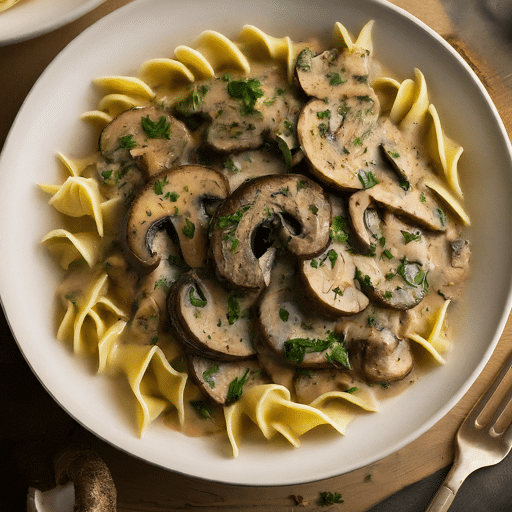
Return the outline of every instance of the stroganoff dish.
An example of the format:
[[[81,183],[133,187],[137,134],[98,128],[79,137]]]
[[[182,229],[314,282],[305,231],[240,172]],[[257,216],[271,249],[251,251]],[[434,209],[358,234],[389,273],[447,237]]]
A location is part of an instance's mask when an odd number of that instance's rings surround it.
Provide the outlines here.
[[[69,177],[59,185],[40,185],[51,196],[50,204],[63,214],[64,226],[49,233],[42,241],[66,271],[57,294],[61,311],[57,339],[70,343],[74,352],[96,358],[99,372],[128,380],[141,434],[158,417],[191,436],[226,432],[236,457],[247,422],[269,439],[279,433],[298,447],[300,436],[318,425],[329,425],[342,434],[354,416],[376,412],[379,401],[413,383],[426,365],[442,364],[451,339],[446,319],[449,305],[458,298],[469,271],[470,248],[462,230],[471,223],[463,207],[457,167],[462,148],[445,134],[420,70],[401,82],[385,73],[373,57],[371,20],[354,39],[340,22],[335,24],[331,44],[271,37],[253,26],[245,26],[233,42],[215,31],[202,32],[194,47],[177,46],[173,59],[157,58],[143,63],[136,76],[109,76],[95,80],[103,95],[97,108],[82,117],[99,129],[98,150],[82,160],[58,154]]]

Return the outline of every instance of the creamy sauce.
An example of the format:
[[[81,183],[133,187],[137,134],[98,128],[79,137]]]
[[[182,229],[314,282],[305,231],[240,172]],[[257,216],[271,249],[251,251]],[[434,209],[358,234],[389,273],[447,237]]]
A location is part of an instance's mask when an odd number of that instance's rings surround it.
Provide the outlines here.
[[[285,174],[294,163],[292,172],[319,175],[324,174],[327,191],[349,167],[356,169],[346,180],[346,190],[334,192],[341,199],[332,216],[345,219],[348,239],[341,242],[347,262],[331,260],[333,245],[303,264],[313,267],[324,265],[323,280],[350,263],[360,274],[351,273],[336,285],[323,282],[322,293],[363,292],[370,298],[370,305],[361,300],[362,311],[334,317],[304,295],[303,287],[292,266],[277,287],[273,282],[262,292],[256,307],[241,308],[252,313],[237,325],[236,337],[250,337],[255,346],[260,366],[268,379],[287,387],[298,401],[309,403],[322,393],[333,390],[370,393],[380,400],[399,393],[415,382],[428,367],[421,349],[411,348],[407,334],[427,332],[431,315],[448,299],[457,300],[468,272],[467,254],[454,261],[454,243],[459,240],[462,228],[446,211],[441,219],[424,218],[424,212],[435,202],[431,193],[420,185],[426,173],[432,174],[424,146],[424,134],[413,128],[403,133],[380,116],[380,101],[368,84],[380,68],[376,62],[365,63],[359,54],[346,60],[336,73],[356,78],[335,103],[323,99],[338,91],[321,73],[325,63],[311,66],[313,78],[306,93],[319,98],[307,107],[311,134],[311,153],[303,143],[304,159],[296,126],[307,99],[296,84],[291,85],[281,66],[264,62],[255,63],[250,79],[230,74],[195,83],[180,90],[156,89],[155,105],[168,115],[176,116],[187,129],[187,144],[178,145],[177,164],[205,164],[225,175],[232,192],[252,178],[269,174]],[[183,300],[185,311],[179,336],[170,318],[167,302],[170,289],[188,269],[173,235],[161,230],[153,240],[152,251],[160,256],[160,263],[148,276],[134,270],[125,256],[121,229],[106,238],[101,266],[91,270],[72,266],[58,292],[62,302],[82,300],[84,284],[104,268],[109,277],[109,293],[131,316],[122,336],[126,342],[161,346],[177,369],[186,369],[187,350],[178,339],[196,320],[203,322],[193,336],[223,336],[231,310],[215,311],[207,318],[196,300]],[[108,152],[100,153],[84,174],[97,180],[104,197],[124,199],[119,226],[131,202],[148,178],[147,165],[140,166],[140,151],[115,153],[110,139]],[[189,379],[186,396],[186,435],[208,435],[223,430],[222,406],[212,403],[209,396]],[[366,210],[359,212],[364,232],[358,237],[350,226],[348,202],[352,193],[369,194]],[[289,340],[320,340],[334,335],[323,349],[306,349],[307,356],[291,360],[286,351]],[[414,361],[401,375],[391,368],[369,368],[370,354],[383,354],[376,367],[389,357],[404,361],[409,357]],[[265,274],[286,250],[282,244],[274,242],[266,257],[258,255]],[[344,131],[347,113],[365,110],[368,116]],[[132,128],[126,122],[116,137],[140,137],[140,127]],[[414,307],[387,303],[392,295],[419,302]],[[341,347],[354,365],[349,370],[334,352]],[[184,291],[185,298],[194,293],[216,304],[213,295],[201,294],[198,288]],[[391,161],[382,154],[382,141],[393,143]],[[277,213],[273,221],[291,230],[295,227]],[[372,172],[379,182],[366,187],[363,179],[370,179]],[[356,238],[369,241],[368,246],[358,248]],[[384,332],[391,351],[384,355]],[[224,357],[222,364],[232,364],[237,358]],[[215,277],[215,269],[208,269],[208,279]],[[234,298],[229,308],[241,307]],[[179,429],[172,417],[168,424]],[[339,57],[329,53],[323,60]],[[333,161],[325,160],[325,155],[332,155]],[[401,350],[406,357],[394,356]],[[377,375],[388,376],[379,382]],[[341,157],[339,166],[332,163]]]

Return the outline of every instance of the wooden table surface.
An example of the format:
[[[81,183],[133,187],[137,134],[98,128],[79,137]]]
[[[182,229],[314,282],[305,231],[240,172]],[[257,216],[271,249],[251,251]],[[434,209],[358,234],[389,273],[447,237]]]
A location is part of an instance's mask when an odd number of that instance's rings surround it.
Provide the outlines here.
[[[292,487],[256,488],[221,485],[197,480],[165,471],[136,459],[101,441],[78,425],[59,408],[34,376],[18,350],[4,318],[0,315],[0,385],[2,390],[9,390],[0,394],[0,466],[3,473],[0,479],[0,510],[8,509],[3,507],[6,496],[16,500],[18,507],[9,510],[23,510],[28,485],[52,486],[51,458],[66,436],[83,442],[92,447],[104,460],[112,473],[117,489],[119,511],[163,511],[195,508],[214,511],[227,510],[292,511],[299,505],[308,510],[320,509],[318,496],[321,491],[341,492],[344,500],[342,510],[346,512],[362,512],[398,490],[429,475],[451,463],[453,437],[461,421],[512,350],[512,319],[508,322],[499,344],[483,372],[468,392],[454,408],[430,430],[406,447],[371,466],[325,481]],[[90,13],[63,28],[31,40],[0,48],[0,90],[2,94],[2,110],[0,116],[0,148],[25,97],[39,75],[64,46],[92,23],[131,0],[109,0]],[[484,82],[501,114],[510,137],[512,131],[512,112],[509,92],[502,83],[497,73],[456,38],[452,42],[469,58]],[[453,35],[452,25],[438,0],[395,0],[394,3],[406,9],[447,38]],[[16,386],[12,385],[13,375],[16,379]]]

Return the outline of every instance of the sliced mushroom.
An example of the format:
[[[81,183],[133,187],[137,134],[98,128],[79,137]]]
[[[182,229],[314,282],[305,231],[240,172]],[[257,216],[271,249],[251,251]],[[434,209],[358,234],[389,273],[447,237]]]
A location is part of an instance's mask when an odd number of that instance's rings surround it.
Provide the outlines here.
[[[446,215],[440,205],[435,199],[430,190],[426,187],[405,190],[397,183],[390,180],[383,179],[378,183],[366,192],[380,205],[384,208],[399,215],[406,217],[421,226],[434,231],[445,231],[447,227]]]
[[[338,326],[345,338],[349,349],[350,356],[356,370],[360,372],[365,379],[370,382],[390,382],[400,380],[409,374],[412,369],[414,361],[408,341],[400,338],[400,313],[374,307],[370,307],[363,312],[356,318],[351,316],[350,322],[343,322]]]
[[[258,148],[269,138],[282,137],[290,148],[297,147],[295,128],[301,104],[298,98],[293,94],[288,94],[290,88],[285,75],[277,67],[259,78],[234,77],[227,75],[204,82],[198,83],[176,102],[175,109],[184,118],[198,117],[207,124],[206,137],[207,144],[223,154]],[[287,94],[281,94],[286,90]]]
[[[368,94],[370,69],[369,68],[369,52],[363,49],[357,49],[341,52],[337,49],[328,50],[318,55],[314,55],[310,49],[306,48],[298,55],[296,67],[296,76],[302,88],[307,95],[321,99],[328,98],[340,98],[344,96],[362,96]]]
[[[269,273],[277,241],[284,246],[287,250],[300,258],[311,258],[322,252],[329,243],[329,227],[331,219],[331,207],[327,196],[319,185],[302,175],[289,174],[256,178],[238,188],[219,206],[211,223],[211,237],[210,241],[212,256],[218,275],[223,279],[235,286],[248,289],[260,289],[268,285]]]
[[[305,285],[305,292],[312,301],[314,306],[325,315],[336,316],[356,314],[366,308],[369,302],[368,297],[357,288],[355,280],[356,274],[356,266],[353,256],[347,249],[346,245],[333,240],[328,249],[317,258],[300,262],[299,267],[302,279]]]
[[[409,343],[407,340],[400,339],[388,330],[384,329],[380,331],[374,329],[366,339],[359,342],[359,346],[357,354],[361,357],[361,369],[366,379],[372,382],[391,382],[400,380],[406,377],[412,369],[413,365],[413,359]]]
[[[451,252],[451,264],[453,268],[467,269],[469,266],[470,254],[471,254],[469,242],[466,239],[458,238],[450,242]]]
[[[312,100],[305,105],[300,114],[297,129],[298,137],[311,171],[326,183],[344,190],[356,190],[364,188],[375,179],[375,163],[378,158],[378,149],[377,140],[380,136],[377,124],[379,109],[378,98],[369,87],[365,95],[349,97],[338,100],[331,100],[326,104],[323,100],[317,99]]]
[[[192,144],[192,137],[182,122],[153,106],[126,110],[109,123],[101,133],[99,143],[100,151],[105,158],[116,161],[128,161],[133,158],[139,167],[150,177],[174,165],[186,163],[187,156]]]
[[[191,349],[208,357],[225,360],[231,360],[251,357],[256,354],[253,342],[253,329],[251,308],[257,297],[239,292],[228,292],[221,286],[215,278],[205,276],[201,278],[196,271],[189,271],[181,276],[179,280],[174,284],[168,297],[167,306],[173,328],[182,342]]]
[[[365,190],[353,193],[350,197],[348,203],[349,216],[353,230],[354,237],[361,251],[367,253],[371,251],[372,247],[378,243],[382,238],[381,222],[380,215],[373,201],[371,195]]]
[[[248,360],[232,362],[223,362],[195,355],[188,357],[190,375],[195,380],[202,392],[208,396],[215,402],[222,405],[229,405],[239,399],[245,389],[256,385],[269,383],[268,379],[262,371],[256,360]]]
[[[385,306],[401,310],[409,309],[417,305],[425,297],[428,287],[428,274],[430,267],[429,243],[423,232],[417,228],[405,223],[393,214],[386,212],[381,223],[381,231],[382,235],[378,243],[373,245],[373,253],[365,256],[355,255],[356,275],[363,292],[369,296],[371,300]]]
[[[287,363],[298,366],[315,367],[350,367],[343,340],[336,332],[336,322],[319,314],[305,303],[298,284],[294,263],[284,258],[278,261],[273,271],[269,287],[264,290],[261,297],[258,310],[258,318],[261,334],[261,339],[270,352]]]
[[[455,300],[460,297],[465,282],[469,276],[471,252],[469,242],[459,237],[449,240],[439,236],[437,237],[432,236],[429,241],[430,245],[429,249],[433,260],[433,265],[436,271],[434,276],[430,279],[431,283],[431,288],[439,293],[443,298],[448,299]]]
[[[282,156],[270,148],[259,148],[261,149],[241,152],[242,153],[228,155],[222,159],[222,164],[217,168],[225,175],[229,182],[231,191],[233,191],[245,182],[264,175],[270,175],[285,174],[287,170],[286,164]]]
[[[152,250],[155,233],[169,223],[173,226],[185,261],[191,267],[196,268],[206,265],[208,239],[207,234],[207,226],[210,219],[205,204],[217,202],[225,198],[229,192],[229,187],[223,175],[213,169],[196,165],[189,165],[176,168],[156,175],[144,186],[132,202],[127,216],[125,230],[125,242],[129,259],[140,271],[148,273],[158,265],[160,256]]]

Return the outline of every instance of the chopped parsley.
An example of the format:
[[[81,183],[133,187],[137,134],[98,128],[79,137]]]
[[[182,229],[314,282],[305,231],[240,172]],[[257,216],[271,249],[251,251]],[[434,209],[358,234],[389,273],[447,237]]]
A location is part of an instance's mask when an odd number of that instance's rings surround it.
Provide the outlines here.
[[[371,188],[378,184],[379,182],[372,171],[369,171],[359,170],[358,175],[358,177],[364,189],[366,190]]]
[[[153,185],[153,189],[156,195],[161,195],[163,194],[164,187],[168,184],[168,180],[166,175],[162,180],[156,180]]]
[[[229,294],[228,299],[228,308],[227,317],[229,325],[233,325],[241,316],[240,303],[239,305],[238,298],[244,296],[239,293],[234,292]]]
[[[215,386],[215,382],[211,379],[212,375],[218,372],[219,368],[218,364],[215,364],[208,369],[203,372],[202,376],[204,380],[210,387],[212,390]]]
[[[329,349],[333,349],[330,353],[326,353],[326,359],[333,364],[337,362],[350,369],[350,367],[346,350],[341,336],[334,332],[328,331],[326,339],[294,338],[286,341],[284,345],[284,354],[285,358],[298,364],[302,363],[306,354],[317,352],[323,352]]]
[[[204,419],[211,419],[213,411],[213,408],[203,400],[195,400],[189,402],[190,404],[198,415],[200,417]]]
[[[319,502],[321,506],[331,505],[339,503],[343,503],[344,501],[341,494],[337,492],[334,493],[330,492],[320,492]]]
[[[333,220],[329,230],[330,238],[334,240],[342,243],[347,242],[348,238],[348,234],[346,230],[346,219],[342,216],[334,216]]]
[[[421,240],[421,234],[419,233],[413,233],[402,230],[401,231],[402,235],[404,239],[404,243],[407,244],[413,241],[417,241]]]
[[[300,52],[297,58],[296,64],[296,68],[301,71],[310,72],[312,65],[312,59],[314,56],[314,54],[308,47]]]
[[[195,231],[195,226],[193,222],[192,222],[187,218],[185,218],[185,225],[182,230],[183,235],[191,239],[194,237]]]
[[[236,377],[230,384],[228,390],[226,401],[226,405],[230,405],[238,400],[242,395],[243,391],[243,387],[247,382],[249,374],[249,370],[248,368],[241,378]]]
[[[159,120],[155,122],[150,119],[148,114],[148,116],[141,118],[141,125],[144,132],[148,138],[155,139],[159,138],[166,139],[170,139],[170,121],[169,123],[164,115],[162,115]]]
[[[229,95],[234,98],[240,100],[241,104],[241,111],[242,115],[248,115],[256,112],[254,108],[257,100],[264,95],[260,81],[254,78],[249,78],[247,79],[243,79],[230,81],[227,87]]]
[[[197,307],[204,308],[207,304],[207,300],[206,298],[200,289],[201,288],[197,288],[197,290],[192,286],[190,289],[189,294],[189,298],[192,305],[192,306]],[[195,294],[196,290],[199,297],[196,297]]]
[[[280,319],[284,322],[287,322],[289,318],[289,312],[283,307],[281,307],[279,311],[279,315]]]
[[[131,134],[127,134],[129,135],[122,136],[118,138],[119,146],[120,148],[125,149],[132,149],[137,146],[137,142],[133,140],[133,135]]]

